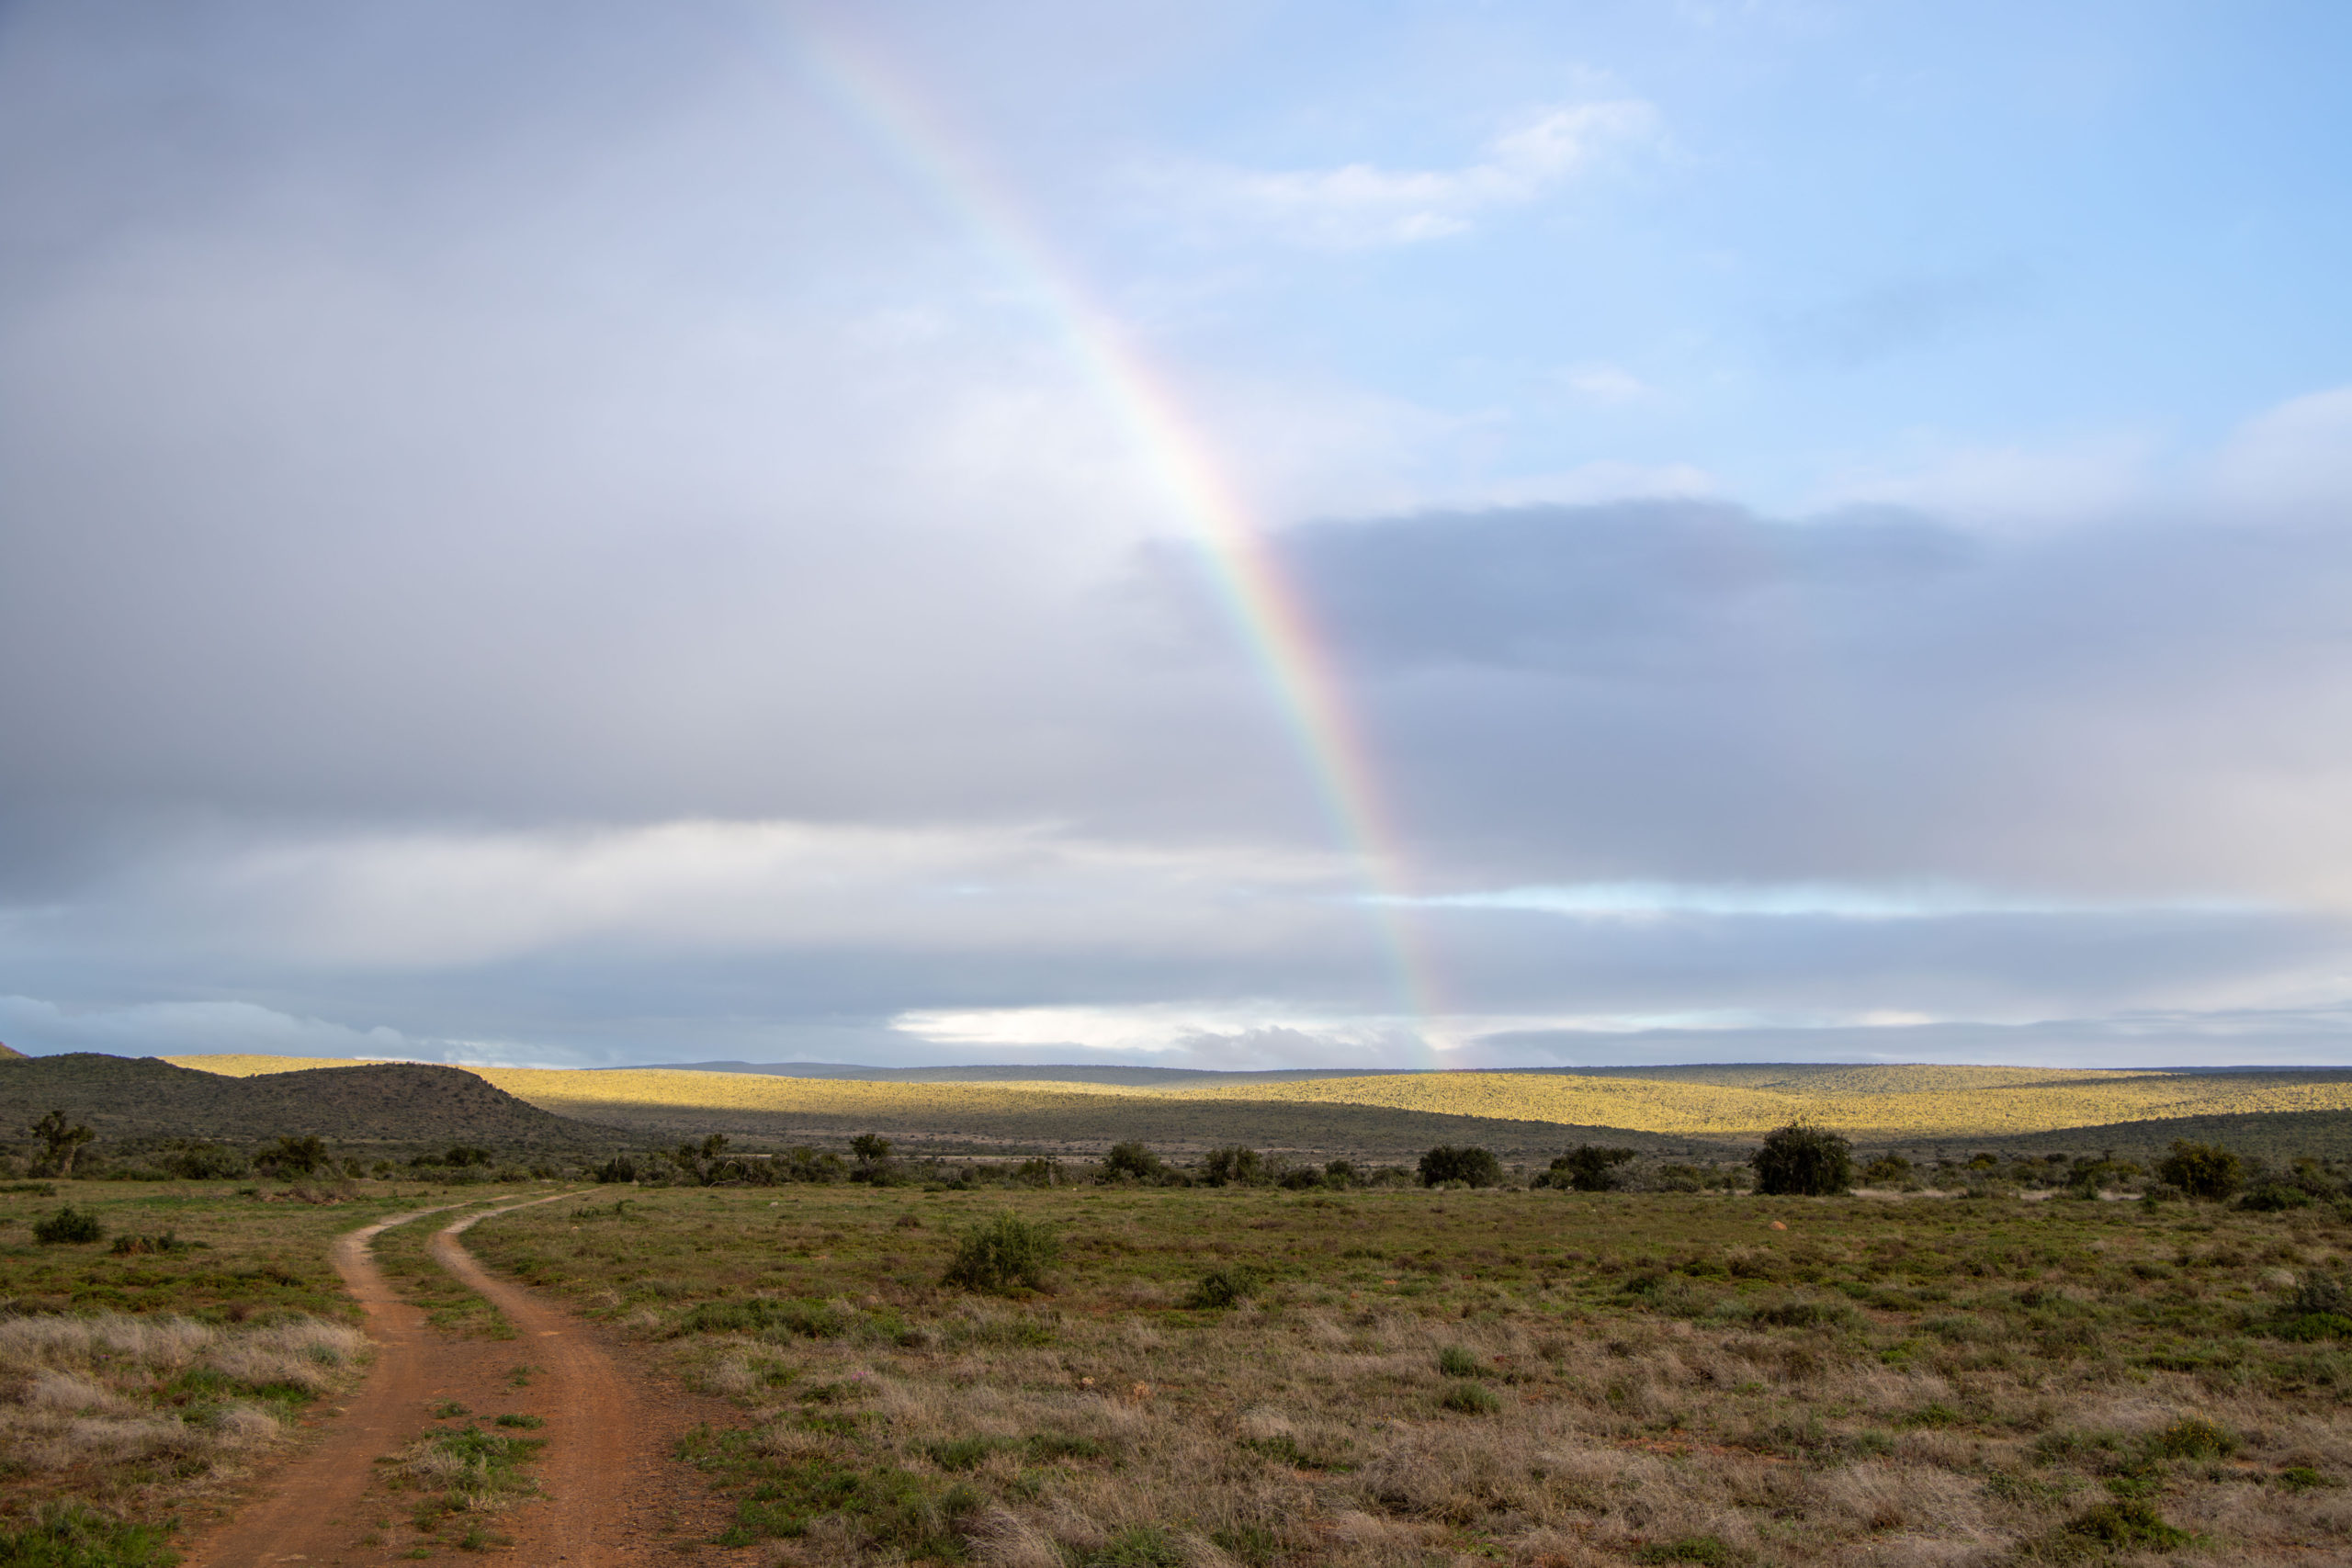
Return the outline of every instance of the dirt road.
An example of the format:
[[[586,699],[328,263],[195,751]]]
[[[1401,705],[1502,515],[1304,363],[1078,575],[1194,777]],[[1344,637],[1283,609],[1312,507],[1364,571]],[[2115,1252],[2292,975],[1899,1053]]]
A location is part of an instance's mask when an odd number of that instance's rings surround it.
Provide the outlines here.
[[[483,1423],[500,1412],[540,1416],[547,1446],[535,1471],[545,1496],[496,1516],[495,1530],[512,1542],[491,1555],[584,1568],[733,1562],[741,1554],[697,1545],[723,1528],[725,1510],[669,1456],[678,1438],[698,1420],[723,1417],[724,1410],[629,1366],[605,1333],[515,1285],[488,1274],[457,1239],[471,1224],[528,1203],[509,1203],[463,1215],[432,1239],[434,1259],[499,1308],[517,1333],[513,1340],[469,1340],[432,1330],[422,1309],[400,1298],[375,1263],[369,1245],[383,1231],[457,1206],[414,1211],[354,1231],[338,1241],[334,1266],[365,1310],[375,1362],[316,1442],[291,1458],[235,1516],[184,1546],[186,1568],[274,1568],[292,1563],[364,1568],[406,1560],[419,1540],[406,1519],[409,1500],[385,1489],[378,1462],[432,1429],[463,1424],[435,1417],[435,1410],[460,1404]]]

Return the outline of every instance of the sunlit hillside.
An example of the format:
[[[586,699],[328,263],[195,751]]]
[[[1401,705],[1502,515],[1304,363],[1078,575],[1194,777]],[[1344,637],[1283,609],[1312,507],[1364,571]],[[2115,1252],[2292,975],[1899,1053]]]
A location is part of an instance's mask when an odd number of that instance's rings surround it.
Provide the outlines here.
[[[592,1071],[499,1067],[474,1068],[491,1083],[546,1110],[604,1120],[629,1111],[653,1114],[664,1124],[703,1110],[830,1123],[1004,1133],[1043,1118],[1057,1126],[1114,1126],[1130,1113],[1149,1116],[1154,1125],[1214,1128],[1217,1108],[1342,1108],[1510,1122],[1608,1128],[1700,1138],[1749,1137],[1802,1116],[1862,1137],[1907,1140],[2031,1134],[2115,1122],[2248,1113],[2352,1110],[2352,1072],[2229,1075],[1898,1066],[1668,1069],[1655,1073],[1457,1072],[1146,1088],[1052,1082],[900,1083],[662,1069]],[[265,1056],[187,1056],[176,1064],[235,1076],[334,1065]]]

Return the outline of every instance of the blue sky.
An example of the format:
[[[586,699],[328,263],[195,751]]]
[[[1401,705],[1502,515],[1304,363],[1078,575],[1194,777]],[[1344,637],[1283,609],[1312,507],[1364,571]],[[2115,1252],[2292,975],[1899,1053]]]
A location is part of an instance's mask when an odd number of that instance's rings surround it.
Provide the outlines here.
[[[2352,728],[2352,114],[2339,87],[2352,17],[2330,6],[469,4],[390,8],[18,4],[0,23],[0,1039],[28,1051],[261,1049],[527,1062],[1130,1060],[1236,1066],[1796,1058],[2138,1063],[2349,1060]],[[1090,317],[1121,342],[1241,501],[1311,624],[1394,836],[1375,864],[1324,809],[1312,765],[1136,416],[1072,334]]]

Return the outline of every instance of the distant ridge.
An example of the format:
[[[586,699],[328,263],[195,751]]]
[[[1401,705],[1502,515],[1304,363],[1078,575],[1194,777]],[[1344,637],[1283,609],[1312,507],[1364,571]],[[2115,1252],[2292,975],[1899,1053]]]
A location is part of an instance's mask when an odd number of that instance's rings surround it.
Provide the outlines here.
[[[0,1059],[27,1059],[25,1054],[8,1046],[4,1043],[0,1043]]]
[[[90,1126],[105,1142],[143,1142],[187,1137],[250,1145],[285,1134],[314,1134],[337,1144],[470,1144],[509,1152],[582,1150],[614,1145],[627,1134],[538,1109],[458,1067],[412,1064],[366,1065],[233,1078],[175,1066],[160,1059],[71,1054],[0,1061],[0,1141],[10,1141],[51,1108]]]
[[[1113,1066],[1060,1065],[1044,1066],[1000,1065],[885,1067],[831,1063],[789,1063],[702,1062],[645,1064],[591,1071],[725,1072],[832,1080],[922,1083],[995,1082],[1069,1082],[1135,1087],[1173,1083],[1224,1082],[1285,1082],[1340,1077],[1392,1076],[1397,1068],[1310,1068],[1231,1071],[1213,1069]]]

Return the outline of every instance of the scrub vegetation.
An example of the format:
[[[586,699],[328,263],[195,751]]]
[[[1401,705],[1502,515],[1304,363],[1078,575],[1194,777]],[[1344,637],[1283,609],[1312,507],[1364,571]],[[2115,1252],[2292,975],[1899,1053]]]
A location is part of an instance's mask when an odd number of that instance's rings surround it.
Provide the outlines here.
[[[305,1189],[306,1201],[285,1187],[66,1181],[11,1184],[0,1192],[0,1563],[110,1564],[165,1562],[169,1521],[215,1498],[284,1440],[302,1410],[348,1384],[366,1359],[355,1312],[327,1260],[334,1235],[381,1213],[385,1202]]]
[[[1174,1186],[1127,1173],[1107,1182],[1038,1181],[1010,1165],[939,1180],[642,1190],[625,1201],[547,1205],[486,1220],[469,1240],[492,1263],[616,1324],[742,1411],[741,1426],[695,1438],[684,1456],[738,1500],[733,1536],[797,1562],[972,1560],[1020,1568],[1127,1564],[1713,1563],[2295,1562],[2352,1554],[2352,1317],[2343,1314],[2352,1215],[2336,1198],[2278,1211],[2168,1198],[2124,1202],[1981,1180],[1975,1196],[1786,1198],[1462,1183]],[[1023,1258],[1050,1235],[1056,1258],[1031,1279],[966,1266],[978,1237],[1018,1235]]]

